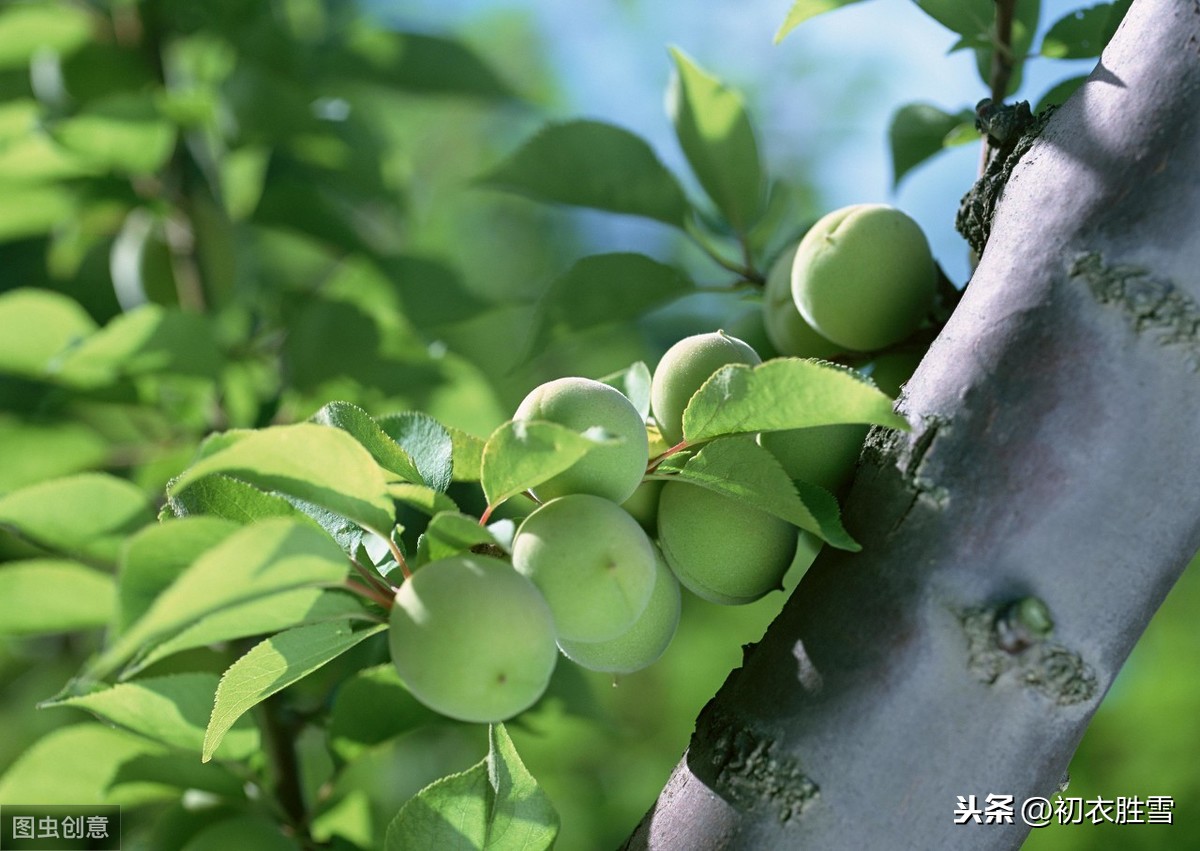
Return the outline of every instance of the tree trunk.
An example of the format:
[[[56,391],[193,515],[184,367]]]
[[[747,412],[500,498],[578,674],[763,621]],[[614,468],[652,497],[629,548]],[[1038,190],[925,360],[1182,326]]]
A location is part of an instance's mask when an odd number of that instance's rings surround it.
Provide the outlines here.
[[[655,806],[626,845],[634,849],[1013,849],[1029,832],[1020,815],[1023,800],[1053,796],[1090,719],[1144,627],[1200,544],[1200,104],[1200,0],[1137,0],[1087,83],[1052,119],[1013,171],[997,208],[987,248],[962,302],[911,381],[899,406],[913,424],[913,433],[873,432],[846,507],[847,525],[865,547],[859,555],[825,549],[768,632],[701,715],[690,746]],[[990,794],[1014,795],[1012,824],[954,824],[958,797],[974,795],[981,810]]]

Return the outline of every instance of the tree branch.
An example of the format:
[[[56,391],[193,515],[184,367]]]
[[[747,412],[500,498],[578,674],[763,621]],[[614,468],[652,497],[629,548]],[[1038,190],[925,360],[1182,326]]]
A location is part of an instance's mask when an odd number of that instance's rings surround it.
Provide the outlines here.
[[[1059,110],[1008,180],[982,261],[958,309],[908,385],[901,407],[915,427],[911,434],[873,431],[847,504],[846,523],[865,548],[857,555],[826,549],[799,585],[780,617],[700,716],[690,748],[627,848],[1013,849],[1029,832],[1018,812],[1025,798],[1053,795],[1092,715],[1145,626],[1200,543],[1200,444],[1193,433],[1200,412],[1200,154],[1200,1],[1137,0],[1088,82]],[[957,795],[1012,794],[1018,808],[1014,825],[954,825]]]

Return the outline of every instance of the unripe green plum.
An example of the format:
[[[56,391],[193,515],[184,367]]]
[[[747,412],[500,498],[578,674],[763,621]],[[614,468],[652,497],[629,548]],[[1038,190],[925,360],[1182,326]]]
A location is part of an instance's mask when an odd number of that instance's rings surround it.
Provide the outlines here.
[[[932,306],[936,289],[935,267],[926,237],[917,223],[901,211],[885,204],[859,204],[831,212],[818,221],[801,241],[794,259],[791,282],[793,299],[804,319],[823,337],[853,351],[874,351],[903,340],[916,330]]]
[[[568,658],[585,668],[597,671],[620,674],[631,673],[649,666],[659,659],[669,645],[678,627],[681,609],[681,595],[679,582],[669,568],[660,553],[656,552],[655,581],[647,607],[630,628],[614,639],[598,642],[582,642],[559,639],[559,647]]]
[[[664,486],[659,505],[659,542],[668,564],[684,587],[710,602],[732,605],[752,602],[779,588],[794,554],[797,542],[797,529],[781,519],[727,496],[687,482],[671,481]]]
[[[577,494],[561,497],[543,504],[524,520],[515,535],[512,548],[513,566],[540,589],[552,611],[558,638],[573,641],[608,641],[627,631],[645,609],[653,589],[655,556],[652,542],[635,520],[615,503],[593,495]]]
[[[651,384],[651,409],[664,439],[672,446],[683,440],[683,413],[693,395],[715,371],[728,364],[745,364],[753,366],[762,362],[760,356],[746,343],[721,331],[686,337],[669,348],[656,367]]]
[[[905,349],[883,354],[873,360],[869,376],[881,390],[894,398],[898,397],[902,387],[914,373],[924,355],[923,351]]]
[[[813,329],[799,312],[793,299],[791,281],[793,264],[799,242],[782,254],[770,269],[764,289],[762,313],[766,334],[773,348],[783,356],[829,358],[841,352],[843,348],[824,338]]]
[[[575,376],[547,382],[532,390],[520,404],[513,420],[547,420],[580,432],[597,426],[621,440],[610,445],[598,446],[566,470],[534,488],[535,494],[543,501],[574,493],[592,494],[620,503],[632,494],[644,475],[648,459],[648,443],[645,423],[632,402],[616,389],[597,381]]]
[[[390,616],[389,642],[392,659],[401,679],[417,699],[442,715],[469,722],[490,723],[508,719],[535,703],[545,691],[557,659],[553,620],[549,607],[534,585],[504,562],[484,556],[460,555],[427,563],[398,589]]]
[[[869,426],[857,424],[838,424],[781,431],[761,433],[758,438],[760,445],[772,453],[790,477],[818,485],[835,494],[848,484],[854,472]]]

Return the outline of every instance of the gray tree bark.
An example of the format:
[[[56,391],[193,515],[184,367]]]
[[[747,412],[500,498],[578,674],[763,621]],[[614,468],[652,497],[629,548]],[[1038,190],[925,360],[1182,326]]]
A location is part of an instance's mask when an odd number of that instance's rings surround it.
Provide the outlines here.
[[[1030,830],[1020,817],[1023,800],[1053,795],[1093,713],[1133,646],[1200,542],[1200,59],[1200,0],[1137,0],[1085,86],[1057,112],[1012,173],[997,208],[987,248],[962,302],[910,382],[900,404],[914,431],[872,433],[846,507],[847,525],[865,547],[860,554],[824,551],[770,629],[701,715],[688,752],[626,847],[637,849],[914,849],[1014,849]],[[1014,795],[1013,824],[954,824],[958,796]]]

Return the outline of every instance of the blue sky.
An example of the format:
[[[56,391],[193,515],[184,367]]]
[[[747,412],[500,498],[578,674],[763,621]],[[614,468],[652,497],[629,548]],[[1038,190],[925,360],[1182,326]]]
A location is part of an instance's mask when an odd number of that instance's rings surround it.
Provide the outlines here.
[[[819,190],[825,209],[861,202],[888,202],[905,209],[922,224],[944,269],[960,284],[967,274],[965,246],[952,227],[958,200],[976,175],[979,151],[974,144],[952,151],[916,171],[893,193],[886,132],[893,111],[905,103],[921,99],[951,111],[970,106],[986,94],[969,51],[946,55],[956,37],[921,12],[911,0],[871,0],[810,20],[776,46],[772,38],[791,0],[409,0],[400,5],[378,0],[372,5],[400,26],[428,31],[464,31],[477,42],[485,39],[488,16],[515,9],[527,17],[541,36],[563,97],[554,108],[562,116],[582,115],[618,123],[649,139],[661,158],[679,174],[686,170],[663,109],[663,92],[670,72],[666,46],[677,44],[708,69],[746,92],[766,156],[774,174],[802,168]],[[1089,71],[1092,63],[1031,60],[1020,96],[1035,101],[1055,82]],[[596,249],[644,244],[648,237],[641,223],[594,218]],[[1042,27],[1080,5],[1062,0],[1042,0]]]

